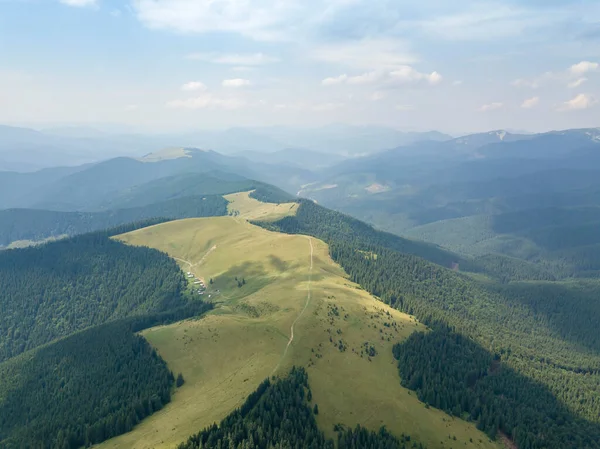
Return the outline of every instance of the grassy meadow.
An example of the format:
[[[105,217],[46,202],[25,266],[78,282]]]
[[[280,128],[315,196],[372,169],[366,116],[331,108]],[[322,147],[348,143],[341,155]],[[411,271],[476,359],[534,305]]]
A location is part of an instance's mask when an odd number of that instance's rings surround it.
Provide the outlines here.
[[[500,448],[472,425],[425,406],[408,390],[401,387],[391,346],[416,331],[427,330],[413,318],[381,303],[347,279],[343,270],[330,259],[327,245],[321,241],[303,236],[274,233],[249,224],[245,219],[272,217],[295,212],[289,205],[266,205],[250,198],[246,194],[228,195],[231,209],[240,211],[239,216],[180,220],[139,230],[117,237],[128,244],[149,246],[164,251],[178,260],[183,270],[205,280],[208,289],[203,298],[214,302],[217,307],[204,318],[146,330],[142,333],[167,362],[173,373],[183,373],[185,384],[174,394],[172,402],[163,409],[145,420],[131,432],[106,442],[100,446],[104,449],[172,448],[206,426],[219,421],[239,405],[267,376],[283,374],[294,364],[307,367],[314,402],[319,406],[318,423],[329,436],[334,437],[333,426],[338,423],[354,426],[359,423],[375,430],[384,425],[395,434],[407,433],[430,448]],[[290,342],[291,328],[294,323],[294,339]]]

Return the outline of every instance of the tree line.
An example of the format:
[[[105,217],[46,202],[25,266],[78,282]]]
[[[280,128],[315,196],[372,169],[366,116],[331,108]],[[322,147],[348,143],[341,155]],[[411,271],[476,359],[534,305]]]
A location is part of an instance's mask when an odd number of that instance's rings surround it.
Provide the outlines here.
[[[139,207],[112,210],[101,212],[67,212],[31,209],[18,209],[0,210],[0,246],[6,246],[13,242],[25,240],[34,242],[43,240],[50,237],[71,236],[82,234],[158,217],[163,217],[167,219],[178,219],[200,217],[221,216],[226,215],[228,202],[220,195],[208,195],[204,196],[194,196],[169,200]]]
[[[186,279],[176,263],[165,254],[152,249],[129,246],[109,237],[157,222],[151,220],[79,236],[32,248],[0,252],[0,306],[5,313],[0,315],[0,348],[3,361],[0,365],[0,447],[13,448],[74,449],[97,443],[130,430],[143,419],[163,407],[170,400],[175,378],[161,358],[138,332],[149,327],[199,316],[212,306],[185,295]]]
[[[181,294],[186,285],[185,277],[175,262],[165,254],[153,249],[125,245],[108,237],[114,230],[79,236],[35,247],[0,252],[0,309],[4,310],[0,317],[0,361],[13,357],[23,352],[91,326],[128,316],[159,312],[182,306],[185,302]]]
[[[581,284],[557,283],[518,283],[505,286],[498,282],[480,281],[474,276],[453,271],[428,261],[424,257],[436,260],[426,250],[417,255],[406,253],[398,240],[342,214],[325,209],[310,202],[302,202],[298,214],[263,226],[284,232],[310,234],[329,243],[331,257],[344,268],[352,280],[383,301],[416,317],[430,327],[449,327],[463,337],[459,344],[474,343],[486,357],[484,361],[496,360],[502,381],[474,391],[481,403],[489,399],[486,395],[511,398],[510,407],[495,407],[494,412],[471,415],[493,437],[501,429],[510,438],[528,447],[597,447],[577,444],[597,435],[600,422],[600,349],[596,328],[600,318],[600,304],[597,300],[600,285],[592,281],[582,291]],[[434,400],[432,404],[447,410],[458,412],[471,412],[471,408],[460,402],[466,379],[459,376],[461,382],[452,382],[451,371],[446,370],[447,358],[443,358],[445,340],[428,340],[427,354],[431,354],[427,388],[422,397]],[[537,431],[524,437],[518,428],[503,425],[531,412]],[[462,363],[466,366],[477,365],[479,358],[473,347],[461,347]],[[424,367],[425,362],[407,349],[408,356],[402,363]],[[527,384],[533,393],[519,387],[519,395],[511,395],[515,388]],[[421,342],[415,337],[406,341],[407,348]],[[562,406],[560,413],[552,413],[550,405]]]
[[[200,449],[221,448],[244,449],[291,448],[296,449],[335,449],[334,441],[326,438],[323,432],[318,429],[315,416],[318,412],[318,404],[311,406],[308,376],[304,369],[294,367],[284,379],[265,380],[247,399],[243,405],[228,416],[218,425],[209,426],[180,445],[177,449]],[[357,426],[354,430],[337,424],[336,429],[338,433],[337,448],[343,449],[367,448],[372,449],[389,449],[424,448],[421,444],[411,441],[409,435],[399,439],[388,433],[383,427],[378,433]]]

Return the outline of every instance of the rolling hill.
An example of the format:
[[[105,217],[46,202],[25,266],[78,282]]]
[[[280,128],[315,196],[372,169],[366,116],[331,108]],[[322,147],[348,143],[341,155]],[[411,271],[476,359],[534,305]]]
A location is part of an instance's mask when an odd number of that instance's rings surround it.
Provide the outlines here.
[[[434,448],[456,443],[463,447],[502,447],[502,441],[522,447],[536,447],[596,448],[600,429],[597,404],[600,342],[593,331],[600,313],[596,300],[599,287],[596,280],[516,282],[516,275],[506,284],[495,281],[494,270],[522,270],[522,265],[495,260],[463,259],[438,247],[383,233],[357,220],[308,201],[263,203],[256,198],[258,190],[225,195],[228,216],[187,219],[155,224],[122,234],[107,243],[109,232],[80,237],[29,249],[4,252],[8,258],[37,257],[57,248],[69,248],[78,257],[48,258],[65,272],[44,287],[65,288],[73,272],[102,262],[103,256],[83,251],[82,242],[95,241],[126,254],[145,251],[164,261],[167,254],[179,264],[165,262],[147,283],[133,271],[113,265],[118,283],[93,269],[69,290],[79,299],[78,291],[102,280],[110,284],[97,291],[102,303],[110,304],[113,289],[132,288],[131,309],[97,308],[96,302],[82,302],[84,317],[105,316],[109,320],[98,328],[92,321],[37,341],[8,325],[9,341],[18,343],[16,355],[0,364],[0,409],[19,418],[0,420],[0,441],[15,446],[44,437],[55,447],[76,447],[93,442],[104,448],[169,448],[205,432],[224,432],[243,410],[256,410],[254,400],[268,390],[264,380],[276,375],[282,383],[294,365],[306,370],[312,404],[319,406],[312,418],[325,439],[341,438],[351,429],[366,438],[383,425],[395,437]],[[56,385],[67,384],[86,395],[89,375],[118,409],[82,408],[73,389],[58,408],[38,407],[56,394]],[[35,316],[30,306],[19,309],[24,321],[31,319],[53,323],[74,323],[68,307],[49,307],[45,303]],[[185,283],[170,300],[153,299],[148,307],[135,308],[139,291],[167,292],[169,272]],[[140,383],[110,383],[113,357],[122,360],[123,376],[149,379]],[[534,217],[505,216],[494,225],[517,232]],[[11,262],[16,279],[26,279],[28,271]],[[82,418],[68,427],[62,421],[71,414]],[[595,210],[580,210],[580,216],[594,220]],[[90,350],[102,355],[97,359],[82,359]],[[568,212],[556,224],[572,225]],[[212,307],[202,319],[185,320]],[[121,277],[126,273],[137,280],[123,284]],[[261,193],[267,197],[278,197],[277,189]],[[80,361],[75,367],[67,358],[70,353]],[[45,324],[45,332],[57,329],[56,324]],[[27,295],[32,305],[40,295]],[[218,431],[211,424],[222,421]],[[171,388],[177,373],[177,389]]]
[[[193,149],[182,149],[176,154],[171,148],[163,153],[153,153],[141,159],[121,157],[86,166],[62,169],[52,169],[31,173],[0,172],[0,185],[11,186],[0,197],[0,208],[30,208],[63,211],[95,211],[110,207],[130,207],[148,204],[157,201],[170,199],[176,196],[189,196],[195,194],[211,194],[199,187],[193,176],[211,178],[214,184],[216,180],[230,182],[257,179],[295,192],[297,185],[313,180],[313,175],[306,170],[288,166],[264,164],[222,155],[216,152]],[[149,197],[142,202],[140,196],[162,194],[160,198]],[[126,196],[139,196],[124,202]],[[225,192],[213,191],[213,193],[229,193],[236,190]],[[112,203],[122,201],[121,206]]]
[[[241,216],[183,220],[147,228],[117,237],[128,244],[154,247],[167,252],[178,261],[183,269],[206,281],[215,309],[201,321],[181,323],[147,330],[143,334],[175,372],[182,372],[186,382],[166,408],[144,421],[130,433],[104,443],[102,448],[172,447],[200,429],[222,419],[242,403],[267,376],[284,374],[294,365],[305,367],[309,376],[313,401],[319,405],[318,424],[328,437],[334,437],[333,426],[339,422],[353,428],[357,423],[377,431],[383,424],[395,435],[408,434],[428,447],[445,447],[439,443],[450,433],[467,447],[497,447],[470,424],[449,417],[420,403],[399,384],[392,354],[392,342],[404,339],[413,332],[425,329],[420,323],[376,300],[347,279],[343,271],[330,259],[328,246],[317,239],[271,232],[252,225]],[[246,210],[245,218],[260,218],[265,213]],[[235,198],[230,207],[236,208]]]
[[[328,447],[332,439],[381,438],[394,448],[410,441],[430,447],[494,447],[596,449],[600,440],[599,404],[600,342],[597,335],[600,258],[596,134],[588,129],[559,134],[556,147],[547,143],[557,136],[511,136],[495,132],[461,141],[426,143],[372,157],[358,172],[360,161],[347,161],[331,169],[329,181],[304,184],[303,192],[390,228],[434,243],[428,243],[380,231],[361,221],[308,200],[298,200],[278,188],[245,177],[259,172],[239,159],[182,148],[73,169],[49,170],[36,175],[2,174],[23,186],[23,191],[7,200],[53,205],[66,211],[4,210],[5,235],[76,234],[94,228],[162,214],[163,219],[0,254],[5,263],[4,361],[0,365],[0,443],[12,448],[47,440],[51,449],[100,443],[103,448],[169,448],[187,440],[190,448],[205,437],[226,442],[232,428],[256,429],[262,426],[274,391],[299,391],[288,398],[318,444]],[[251,164],[293,186],[305,171],[266,164]],[[82,394],[91,397],[90,407],[79,404]],[[103,389],[92,393],[89,380]],[[42,405],[62,397],[52,408]],[[111,406],[99,405],[104,394]],[[193,319],[212,307],[202,319]]]
[[[252,190],[252,196],[266,202],[278,203],[291,200],[292,196],[272,186],[225,173],[211,173],[212,176],[190,173],[162,178],[118,193],[97,208],[102,212],[69,212],[35,209],[16,209],[0,210],[0,248],[11,246],[23,246],[49,239],[76,235],[154,218],[172,219],[226,215],[228,202],[223,195],[235,192]]]
[[[170,401],[175,376],[147,342],[135,333],[148,327],[200,315],[211,307],[190,293],[185,277],[174,261],[156,250],[131,247],[110,239],[111,234],[151,225],[157,221],[124,226],[114,230],[88,234],[32,248],[4,251],[0,253],[0,276],[3,288],[0,297],[3,312],[0,321],[0,447],[11,449],[27,447],[76,448],[100,442],[131,429],[142,419],[160,409]]]

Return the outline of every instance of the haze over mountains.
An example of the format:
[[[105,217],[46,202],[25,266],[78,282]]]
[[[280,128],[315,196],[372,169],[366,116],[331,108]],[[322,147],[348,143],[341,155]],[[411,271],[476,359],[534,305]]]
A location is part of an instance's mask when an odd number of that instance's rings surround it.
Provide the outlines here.
[[[2,281],[0,329],[0,445],[13,449],[48,441],[50,449],[77,449],[94,443],[113,448],[175,446],[192,436],[185,447],[198,447],[199,438],[222,438],[229,422],[250,430],[273,422],[271,396],[286,397],[286,409],[300,414],[305,424],[292,432],[297,441],[307,441],[306,425],[318,447],[330,448],[337,433],[341,447],[356,436],[395,448],[411,447],[446,448],[446,438],[467,448],[599,448],[600,340],[594,331],[600,318],[600,129],[576,129],[532,135],[495,131],[445,139],[438,134],[404,135],[378,130],[373,136],[361,128],[328,127],[314,140],[297,138],[307,149],[288,144],[291,131],[272,128],[268,137],[246,130],[231,130],[220,135],[248,145],[220,151],[165,142],[158,151],[143,152],[132,137],[130,151],[102,160],[79,163],[62,154],[71,164],[34,171],[0,171],[0,277]],[[111,142],[89,130],[52,130],[54,142]],[[45,133],[10,129],[15,143],[39,140],[43,153]],[[370,147],[370,138],[383,144],[402,137],[409,140],[394,148]],[[202,428],[226,417],[226,422],[196,435]],[[296,388],[284,382],[287,372],[296,377]],[[269,440],[277,444],[279,432],[273,429]],[[274,373],[279,381],[260,383]],[[375,432],[383,423],[391,433]]]
[[[71,212],[82,211],[93,212],[140,207],[153,203],[201,194],[228,193],[219,189],[214,192],[207,185],[226,183],[245,183],[247,179],[259,180],[366,220],[386,230],[417,236],[441,245],[445,242],[418,228],[438,221],[540,208],[592,207],[600,189],[598,173],[600,163],[600,129],[578,129],[535,134],[514,134],[500,130],[443,140],[439,133],[412,135],[372,128],[331,126],[306,134],[284,128],[265,128],[273,137],[282,140],[304,135],[303,143],[326,145],[325,135],[339,140],[325,152],[288,147],[274,152],[275,146],[237,152],[227,155],[216,151],[173,147],[135,157],[119,157],[81,165],[66,152],[59,156],[68,159],[70,167],[49,168],[34,172],[0,171],[0,209],[29,208]],[[387,139],[425,139],[367,155],[350,157],[340,154],[341,142],[356,139],[357,134],[383,142]],[[46,134],[24,129],[2,128],[2,132],[13,137],[3,143],[5,148],[24,148],[36,140],[41,145]],[[234,141],[242,134],[264,139],[262,135],[241,129],[220,133],[221,137]],[[91,130],[60,130],[76,143]],[[30,160],[39,153],[21,150],[3,152]],[[111,152],[119,150],[108,141],[97,140],[94,145],[107,145]],[[259,141],[247,140],[248,146],[261,145]],[[134,152],[142,153],[139,141]],[[42,158],[40,164],[48,164],[52,161]],[[14,142],[21,142],[22,146],[13,147]]]
[[[451,137],[437,132],[403,132],[385,127],[332,125],[320,128],[306,129],[286,127],[248,128],[234,128],[218,131],[208,130],[174,134],[143,134],[107,132],[88,127],[66,127],[37,130],[0,125],[0,170],[19,171],[32,171],[44,168],[66,165],[71,166],[103,160],[118,156],[138,157],[169,147],[190,147],[215,150],[224,154],[254,155],[254,153],[273,153],[293,149],[299,153],[305,150],[309,151],[308,157],[312,157],[315,152],[329,155],[326,160],[334,162],[342,156],[353,156],[379,151],[422,140],[445,140]]]

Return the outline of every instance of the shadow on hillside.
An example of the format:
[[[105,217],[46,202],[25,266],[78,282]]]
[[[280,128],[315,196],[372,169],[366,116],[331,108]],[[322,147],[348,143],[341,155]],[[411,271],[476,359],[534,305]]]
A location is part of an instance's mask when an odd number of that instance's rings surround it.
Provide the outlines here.
[[[399,372],[404,386],[417,392],[420,400],[457,417],[464,417],[477,422],[477,427],[487,433],[490,437],[495,438],[499,431],[509,436],[518,447],[575,449],[586,448],[595,449],[600,448],[600,424],[586,420],[574,414],[544,385],[517,372],[499,360],[497,355],[491,353],[470,339],[445,329],[438,329],[429,333],[414,333],[404,342],[394,347],[394,354],[398,362]]]
[[[544,282],[522,282],[503,285],[486,286],[488,289],[498,292],[505,298],[507,302],[524,306],[529,312],[531,319],[541,327],[545,327],[555,337],[584,347],[600,356],[600,333],[598,333],[598,325],[600,321],[600,280],[574,283]],[[555,352],[555,356],[561,355]]]

